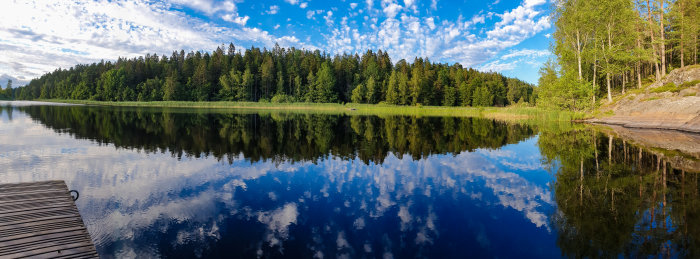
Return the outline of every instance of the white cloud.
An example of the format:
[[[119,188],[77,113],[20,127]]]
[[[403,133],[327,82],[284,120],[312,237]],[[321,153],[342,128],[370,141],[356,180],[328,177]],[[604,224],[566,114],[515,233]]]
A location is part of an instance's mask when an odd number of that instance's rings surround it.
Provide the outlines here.
[[[308,5],[308,3],[306,2],[304,2],[300,4],[299,7],[303,9],[305,9]]]
[[[499,60],[495,60],[495,61],[490,62],[480,66],[476,69],[483,71],[490,72],[500,72],[504,71],[513,70],[516,66],[516,64],[512,62],[503,62]]]
[[[270,6],[269,10],[265,12],[268,14],[274,14],[278,13],[279,9],[279,6],[275,5],[271,5],[273,6]]]
[[[385,14],[387,18],[395,18],[398,13],[398,12],[403,8],[394,1],[396,0],[382,0],[382,10]]]
[[[168,55],[175,50],[211,50],[224,43],[232,42],[240,46],[273,46],[275,42],[293,43],[298,47],[311,48],[312,46],[299,41],[294,37],[276,37],[262,30],[245,27],[251,17],[239,15],[235,1],[216,2],[204,0],[195,0],[191,1],[175,0],[171,3],[165,3],[146,1],[101,1],[81,0],[79,1],[14,1],[4,2],[0,12],[0,57],[0,74],[6,74],[26,81],[59,68],[68,68],[81,63],[90,63],[102,60],[115,60],[119,57],[135,57],[150,53],[155,53]],[[191,17],[173,6],[180,6],[197,10],[209,16],[212,20],[221,19],[220,26],[213,22]]]
[[[334,24],[333,17],[333,12],[331,11],[327,11],[326,15],[324,16],[323,17],[326,22],[326,23],[328,26],[332,26]]]
[[[231,14],[229,14],[222,16],[222,18],[223,20],[238,24],[238,25],[245,26],[248,20],[249,20],[249,16],[246,16],[242,17]]]
[[[382,11],[386,18],[382,20],[377,17],[376,12],[372,12],[373,1],[366,1],[369,11],[362,26],[370,30],[364,30],[350,24],[341,24],[325,35],[326,39],[325,49],[332,53],[355,52],[362,52],[367,49],[381,49],[387,51],[394,62],[404,58],[410,62],[415,57],[420,56],[443,62],[458,62],[466,66],[478,66],[484,69],[498,71],[513,69],[513,65],[505,62],[492,59],[501,53],[551,26],[541,1],[529,1],[503,13],[481,12],[467,19],[460,17],[455,20],[448,20],[432,16],[422,17],[409,12],[401,12],[402,8],[396,8],[397,0],[381,0]],[[415,2],[409,0],[402,3],[407,6],[416,6]],[[494,20],[489,26],[487,21]],[[431,5],[438,5],[434,0]]]
[[[290,44],[305,48],[318,47],[331,53],[362,52],[368,49],[381,49],[387,51],[393,60],[406,59],[410,62],[415,56],[422,56],[438,62],[458,62],[463,65],[502,70],[512,66],[493,58],[551,26],[544,6],[545,0],[526,0],[517,7],[499,14],[480,12],[470,18],[461,17],[450,20],[442,17],[420,16],[410,11],[419,5],[415,0],[382,0],[376,7],[373,0],[365,0],[366,8],[358,8],[358,3],[348,3],[354,11],[335,22],[338,10],[306,10],[306,18],[313,20],[321,16],[329,28],[318,45],[311,43],[319,40],[306,37],[300,40],[294,36],[274,35],[262,29],[247,27],[251,17],[239,12],[238,1],[190,0],[173,0],[169,3],[118,0],[110,2],[94,2],[90,0],[49,3],[43,2],[10,2],[7,7],[0,10],[0,73],[27,80],[60,67],[67,68],[79,63],[87,63],[124,57],[132,57],[154,52],[168,54],[177,49],[212,49],[223,43],[231,42],[240,46],[272,46],[276,42]],[[193,9],[207,15],[211,20],[194,18],[181,11],[180,7]],[[299,0],[284,0],[305,9],[307,3]],[[274,5],[264,12],[278,15],[280,6]],[[432,7],[437,7],[437,1],[424,1]],[[269,29],[276,32],[279,28],[274,24]]]
[[[365,0],[366,6],[367,4],[367,8],[370,12],[373,8],[374,0]]]
[[[206,13],[208,16],[220,11],[233,12],[237,11],[236,10],[236,6],[234,1],[225,1],[221,3],[216,3],[212,0],[170,0],[177,5],[186,6],[199,11]]]
[[[547,56],[551,54],[549,50],[541,50],[525,49],[521,49],[519,50],[515,50],[505,55],[501,56],[501,60],[512,59],[510,58],[520,57],[524,57],[535,58],[540,57]]]

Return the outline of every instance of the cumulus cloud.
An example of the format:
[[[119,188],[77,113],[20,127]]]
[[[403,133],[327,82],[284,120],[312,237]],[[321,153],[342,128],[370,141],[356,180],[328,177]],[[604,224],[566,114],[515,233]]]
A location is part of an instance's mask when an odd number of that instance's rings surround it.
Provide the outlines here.
[[[402,8],[401,6],[397,4],[394,0],[382,0],[382,9],[387,18],[394,18]]]
[[[367,49],[382,49],[388,52],[394,62],[404,58],[411,62],[413,57],[420,56],[443,62],[457,62],[466,66],[478,67],[483,70],[501,71],[514,69],[516,65],[495,58],[503,51],[516,45],[551,26],[542,1],[526,1],[514,8],[501,13],[481,12],[469,18],[460,17],[453,21],[431,16],[421,17],[409,12],[401,12],[410,6],[415,6],[415,1],[404,1],[404,9],[394,0],[381,0],[381,8],[385,18],[382,20],[371,14],[365,17],[365,30],[349,24],[343,24],[334,28],[326,35],[326,49],[332,53],[353,52],[361,52]],[[371,11],[373,7],[373,1],[367,0],[367,8]],[[432,1],[431,5],[437,5],[437,1]],[[483,25],[477,28],[477,24]]]
[[[150,53],[168,54],[175,50],[213,49],[224,43],[232,42],[237,45],[273,46],[277,42],[281,44],[291,44],[303,48],[315,48],[291,36],[276,37],[263,30],[245,27],[250,18],[246,15],[239,15],[236,1],[215,2],[210,0],[174,0],[169,3],[142,1],[123,1],[97,2],[89,0],[78,1],[29,1],[8,1],[0,10],[0,55],[0,74],[7,74],[25,81],[60,67],[67,68],[80,63],[90,63],[102,60],[114,60],[120,57],[134,57]],[[224,21],[219,24],[192,17],[174,7],[190,8],[209,16],[211,20],[220,19]],[[278,9],[271,7],[270,12],[274,13]]]
[[[298,0],[284,0],[289,4],[308,10],[305,15],[312,23],[330,28],[309,27],[322,31],[321,35],[311,35],[301,40],[293,35],[274,35],[263,29],[250,26],[251,18],[240,9],[241,1],[189,0],[172,0],[168,2],[134,1],[119,0],[108,2],[98,2],[91,0],[81,0],[73,2],[64,1],[56,2],[8,2],[0,13],[0,69],[0,74],[6,74],[24,82],[59,67],[66,68],[82,63],[97,62],[101,60],[114,60],[120,57],[134,57],[150,53],[168,54],[177,49],[208,50],[229,42],[242,46],[272,46],[277,43],[284,47],[291,46],[310,49],[317,48],[333,53],[360,53],[368,49],[381,49],[386,51],[395,62],[401,59],[411,60],[417,56],[429,57],[432,61],[455,62],[485,70],[506,71],[518,66],[497,57],[503,52],[551,26],[545,7],[546,0],[527,0],[514,8],[500,13],[480,12],[470,17],[446,18],[421,14],[416,9],[420,4],[415,0],[369,0],[359,2],[366,7],[361,9],[357,2],[347,3],[352,11],[347,14],[335,7],[324,10],[309,10],[308,3]],[[279,14],[280,5],[273,5],[262,11],[268,14]],[[188,14],[183,10],[194,10],[208,19],[198,18]],[[437,0],[424,2],[432,8],[437,8]],[[278,33],[276,23],[266,28]]]
[[[520,49],[521,50],[512,50],[508,53],[503,55],[499,58],[486,63],[476,68],[482,71],[490,71],[499,72],[513,70],[521,65],[526,64],[533,66],[538,66],[543,60],[551,54],[549,50]]]
[[[279,10],[279,6],[275,5],[271,5],[273,6],[270,6],[269,10],[265,12],[268,14],[277,14]]]

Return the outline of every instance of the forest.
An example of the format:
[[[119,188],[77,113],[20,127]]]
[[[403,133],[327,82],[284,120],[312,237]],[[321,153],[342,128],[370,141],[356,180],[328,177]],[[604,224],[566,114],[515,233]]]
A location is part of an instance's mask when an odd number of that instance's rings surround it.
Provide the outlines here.
[[[28,85],[15,89],[13,94],[16,99],[67,99],[113,101],[250,101],[273,102],[356,103],[408,105],[459,106],[503,106],[520,102],[533,103],[533,88],[531,84],[493,72],[482,72],[456,64],[431,63],[428,59],[417,58],[410,64],[403,59],[394,64],[386,52],[369,50],[361,56],[347,54],[331,56],[325,52],[282,48],[277,45],[271,50],[252,47],[242,51],[230,43],[227,47],[222,45],[212,52],[173,52],[170,57],[151,54],[131,59],[120,58],[115,62],[106,61],[90,64],[82,64],[66,69],[59,69],[31,81]]]
[[[538,91],[538,104],[573,110],[582,110],[596,106],[602,97],[608,102],[612,102],[614,93],[624,93],[632,88],[640,88],[644,85],[660,79],[674,69],[698,64],[698,37],[700,33],[700,0],[555,0],[552,18],[555,26],[553,49],[556,59],[548,62],[541,68]]]
[[[12,89],[12,80],[8,80],[5,90],[0,87],[0,100],[12,100],[14,96],[13,95],[14,91]]]

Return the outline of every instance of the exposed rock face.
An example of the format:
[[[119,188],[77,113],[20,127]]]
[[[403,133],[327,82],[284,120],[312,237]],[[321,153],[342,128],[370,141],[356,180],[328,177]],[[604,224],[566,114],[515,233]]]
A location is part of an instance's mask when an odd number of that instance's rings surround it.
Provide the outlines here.
[[[669,92],[653,93],[652,90],[662,86],[671,82],[679,86],[685,82],[689,82],[700,79],[700,68],[692,68],[678,69],[673,71],[663,79],[651,85],[644,93],[630,94],[623,97],[615,103],[603,108],[603,110],[611,111],[614,115],[606,117],[591,119],[590,122],[618,125],[626,127],[641,128],[668,129],[685,131],[689,132],[700,133],[700,84],[688,87],[676,93]]]

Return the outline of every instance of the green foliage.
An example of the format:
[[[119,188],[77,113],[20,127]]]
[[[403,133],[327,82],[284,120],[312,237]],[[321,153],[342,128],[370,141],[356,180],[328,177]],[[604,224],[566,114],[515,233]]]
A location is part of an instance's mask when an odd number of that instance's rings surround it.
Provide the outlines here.
[[[157,77],[156,78],[148,79],[144,82],[141,83],[137,86],[138,98],[139,101],[161,101],[164,95],[162,91],[163,87],[160,86],[164,83]],[[75,99],[80,99],[79,97]]]
[[[680,87],[682,89],[694,86],[700,84],[700,80],[695,80],[691,81],[687,81],[681,84]]]
[[[14,92],[12,86],[12,80],[8,80],[6,87],[4,90],[0,87],[0,100],[10,100],[14,99]]]
[[[486,87],[487,86],[478,86],[474,92],[472,103],[473,106],[477,106],[481,107],[486,106],[491,106],[493,103],[493,96]]]
[[[352,94],[352,102],[355,103],[363,103],[365,99],[366,93],[367,91],[364,85],[365,84],[359,84],[353,89]]]
[[[64,99],[118,101],[231,101],[254,102],[264,99],[269,100],[277,95],[293,96],[295,101],[312,102],[348,102],[376,104],[382,102],[394,105],[412,105],[421,104],[429,106],[471,105],[474,90],[482,85],[492,97],[492,101],[483,101],[484,105],[511,105],[522,99],[531,100],[533,93],[533,86],[520,80],[507,78],[497,73],[485,73],[462,67],[458,64],[450,65],[430,62],[426,59],[416,58],[412,64],[400,59],[394,66],[387,53],[368,51],[361,55],[337,55],[333,57],[320,52],[276,47],[271,50],[262,50],[254,47],[236,52],[234,46],[230,45],[226,53],[221,46],[211,53],[175,51],[171,56],[159,56],[148,54],[143,57],[75,66],[67,70],[59,69],[31,81],[28,85],[11,91],[20,99]]]
[[[181,100],[180,95],[181,97],[182,88],[180,82],[178,81],[176,76],[171,76],[167,77],[163,85],[163,93],[164,91],[163,99],[167,101]]]
[[[295,102],[295,98],[291,96],[283,94],[276,94],[271,98],[270,102],[275,103],[291,103]]]
[[[378,93],[378,89],[377,85],[373,76],[370,76],[368,80],[366,82],[366,99],[367,103],[373,104],[378,102],[378,98],[377,97]]]
[[[443,106],[453,106],[456,104],[457,100],[457,91],[454,87],[450,86],[445,87],[444,96]]]
[[[399,104],[399,94],[398,90],[399,86],[398,77],[396,71],[392,71],[389,81],[387,89],[386,98],[386,103],[391,104]]]
[[[671,92],[679,92],[681,89],[674,84],[676,83],[670,82],[662,86],[653,89],[652,88],[650,92],[654,93]]]
[[[578,80],[575,70],[570,70],[560,77],[557,64],[550,60],[544,64],[540,71],[539,87],[537,89],[537,105],[541,107],[547,108],[564,109],[574,111],[579,111],[588,109],[593,106],[592,100],[593,90],[589,82],[582,80]]]
[[[315,82],[314,86],[311,90],[312,96],[311,102],[324,103],[330,103],[336,101],[337,95],[334,90],[335,80],[333,73],[328,63],[322,64]]]
[[[100,81],[98,81],[98,86],[97,91],[98,99],[102,100],[111,101],[120,101],[129,100],[130,94],[132,94],[126,86],[126,74],[124,69],[112,69],[101,75]],[[45,91],[42,95],[43,96],[48,98],[52,98]]]

